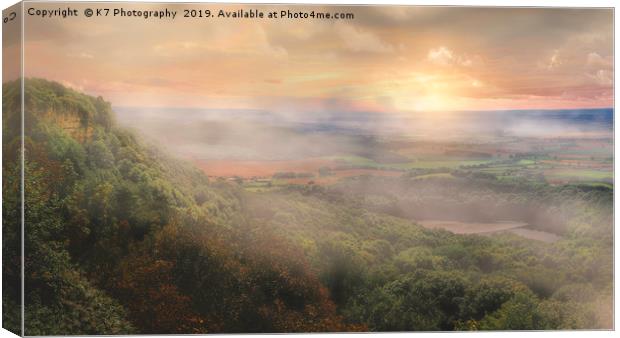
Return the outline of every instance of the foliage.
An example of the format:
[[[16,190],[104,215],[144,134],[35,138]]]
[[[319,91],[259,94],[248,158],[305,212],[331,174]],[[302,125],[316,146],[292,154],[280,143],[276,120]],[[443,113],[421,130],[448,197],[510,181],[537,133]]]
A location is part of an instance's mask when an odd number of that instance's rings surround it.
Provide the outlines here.
[[[26,79],[25,202],[26,335],[74,334],[266,332],[602,328],[611,326],[612,262],[612,192],[607,187],[557,186],[516,180],[508,182],[480,175],[417,177],[446,170],[412,172],[402,177],[354,177],[328,189],[318,186],[287,186],[262,192],[245,191],[237,184],[210,180],[197,169],[140,141],[131,133],[115,125],[109,103],[46,80]],[[19,309],[20,246],[20,132],[6,127],[19,121],[19,82],[4,85],[3,202],[4,308]],[[445,231],[424,229],[414,221],[422,215],[464,215],[476,220],[502,216],[508,218],[529,215],[528,221],[563,237],[553,245],[506,235],[491,236],[457,235]],[[77,120],[86,132],[78,135],[62,121]],[[17,326],[18,314],[13,310],[4,318],[8,326]]]

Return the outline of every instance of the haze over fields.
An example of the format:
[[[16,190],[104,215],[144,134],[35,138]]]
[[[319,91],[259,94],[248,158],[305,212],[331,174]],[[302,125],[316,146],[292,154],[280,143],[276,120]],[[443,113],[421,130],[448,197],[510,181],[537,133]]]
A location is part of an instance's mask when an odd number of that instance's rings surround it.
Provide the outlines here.
[[[274,185],[299,184],[333,185],[344,179],[359,177],[401,177],[408,176],[430,179],[434,177],[451,178],[461,175],[484,175],[490,179],[508,181],[519,179],[556,185],[571,183],[611,186],[613,175],[613,110],[609,109],[441,112],[432,117],[425,114],[345,113],[339,112],[314,114],[292,112],[285,114],[256,110],[223,110],[131,108],[117,108],[120,123],[138,131],[160,146],[196,164],[210,177],[235,179],[248,189],[256,191],[271,190]],[[458,233],[488,233],[531,226],[529,216],[503,212],[483,217],[469,217],[485,208],[482,204],[471,210],[448,215],[444,205],[435,212],[414,212],[411,216],[425,226],[432,228],[440,227]],[[521,229],[513,232],[528,238],[555,241],[560,237],[536,230]],[[453,222],[459,220],[488,222],[475,224]],[[185,119],[172,118],[170,112]]]
[[[611,177],[613,111],[609,109],[524,111],[499,111],[440,113],[441,117],[431,117],[421,114],[346,113],[301,114],[293,112],[282,115],[266,111],[132,108],[118,107],[118,122],[135,129],[181,156],[205,166],[207,174],[214,176],[268,177],[279,171],[317,172],[320,167],[336,166],[338,162],[356,162],[358,169],[367,169],[372,166],[404,171],[408,169],[475,164],[491,164],[508,160],[515,156],[536,158],[549,166],[555,161],[560,167],[568,161],[582,160],[580,169],[592,168]],[[228,170],[225,163],[230,163]]]

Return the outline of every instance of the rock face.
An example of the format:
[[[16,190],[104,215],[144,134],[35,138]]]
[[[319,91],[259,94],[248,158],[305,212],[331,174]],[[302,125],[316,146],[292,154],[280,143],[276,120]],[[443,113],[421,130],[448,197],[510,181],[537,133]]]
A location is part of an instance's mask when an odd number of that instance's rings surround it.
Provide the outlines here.
[[[22,82],[17,80],[3,84],[3,126],[14,126],[4,130],[12,136],[19,136],[22,119],[22,111],[21,102],[24,104],[25,133],[34,132],[41,121],[45,125],[59,127],[78,142],[83,143],[93,138],[98,130],[108,131],[113,125],[113,113],[110,103],[105,101],[102,97],[94,97],[75,91],[56,82],[35,78],[26,78],[23,85],[24,89],[22,97]]]
[[[88,120],[82,118],[79,112],[70,110],[59,112],[52,110],[48,110],[43,116],[43,118],[57,125],[79,142],[82,143],[91,138],[93,134],[93,127],[88,122]]]

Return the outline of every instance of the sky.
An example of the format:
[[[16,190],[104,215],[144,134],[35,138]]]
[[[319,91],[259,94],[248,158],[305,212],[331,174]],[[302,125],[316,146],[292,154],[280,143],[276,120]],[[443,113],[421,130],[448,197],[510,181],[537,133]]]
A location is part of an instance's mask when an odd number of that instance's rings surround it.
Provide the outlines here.
[[[313,111],[368,111],[385,112],[589,108],[613,106],[613,13],[611,9],[489,8],[379,6],[347,7],[255,6],[191,5],[196,9],[227,10],[258,8],[265,12],[287,9],[294,10],[355,13],[353,20],[273,19],[193,19],[180,17],[186,5],[122,4],[125,9],[172,9],[180,12],[175,20],[128,18],[42,18],[31,16],[25,17],[25,76],[51,79],[93,95],[101,95],[115,106],[152,107],[184,107],[218,109],[249,109]],[[96,6],[114,8],[122,5],[70,3],[79,10]],[[38,9],[63,7],[56,4],[29,4]]]

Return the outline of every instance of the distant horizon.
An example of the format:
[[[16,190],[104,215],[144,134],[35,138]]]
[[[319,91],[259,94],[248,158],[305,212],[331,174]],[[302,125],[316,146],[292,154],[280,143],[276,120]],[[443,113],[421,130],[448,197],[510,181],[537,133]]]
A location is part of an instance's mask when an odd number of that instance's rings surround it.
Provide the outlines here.
[[[563,111],[585,111],[608,110],[615,110],[615,106],[611,106],[607,107],[597,107],[575,108],[534,108],[520,109],[516,108],[500,109],[461,110],[441,111],[417,111],[413,110],[407,111],[395,111],[395,113],[402,113],[445,112],[464,113],[473,112],[513,112],[538,111],[542,112]],[[143,106],[115,105],[111,102],[113,109],[117,108],[122,109],[152,109],[161,110],[168,109],[206,111],[255,111],[268,112],[273,110],[257,108],[208,108],[194,107],[172,106]],[[341,111],[344,113],[385,113],[378,111]]]
[[[174,109],[197,110],[218,110],[241,111],[266,111],[264,112],[274,111],[274,109],[258,108],[213,107],[187,106],[159,106],[137,105],[117,105],[101,94],[88,92],[82,89],[72,87],[66,84],[66,81],[43,78],[41,77],[32,76],[25,79],[38,78],[49,81],[55,82],[72,89],[94,97],[100,96],[112,105],[112,108],[129,109]],[[541,108],[499,108],[477,109],[449,110],[407,110],[391,111],[388,113],[414,113],[435,112],[439,113],[446,112],[458,113],[477,112],[508,112],[531,111],[565,111],[610,110],[615,110],[615,105],[610,106],[589,107]],[[347,113],[385,113],[387,112],[367,110],[365,111],[341,111]],[[9,82],[18,80],[19,78],[12,79],[3,81],[3,85]]]
[[[49,79],[40,77],[26,77],[26,79],[33,78],[37,78],[58,83],[72,89],[94,97],[101,96],[105,101],[110,103],[113,109],[154,109],[161,110],[166,109],[214,111],[258,111],[271,112],[277,110],[262,108],[246,108],[224,107],[210,107],[188,106],[165,106],[131,105],[117,105],[103,95],[96,93],[91,93],[79,88],[75,88],[67,85],[65,81]],[[411,113],[458,113],[481,112],[509,112],[532,111],[548,112],[555,111],[583,111],[606,110],[615,110],[615,105],[610,106],[589,107],[539,108],[499,108],[477,109],[449,110],[409,110],[391,111],[388,113],[398,113],[402,114]],[[369,110],[359,111],[340,111],[344,113],[377,113],[382,114],[387,112]],[[18,80],[18,78],[8,80],[4,80],[2,84]],[[313,111],[304,111],[310,113]]]
[[[551,111],[574,110],[603,110],[616,109],[612,106],[610,107],[574,108],[534,108],[520,109],[516,108],[498,109],[463,110],[450,110],[449,112],[459,113],[472,112],[501,112],[536,111]],[[115,105],[111,102],[113,108],[133,108],[156,109],[176,109],[199,110],[221,110],[260,111],[270,111],[270,109],[254,108],[224,108],[226,107],[216,108],[185,107],[179,106],[135,106]],[[380,113],[382,112],[368,110],[370,111],[343,111],[347,113]],[[403,110],[402,113],[415,112],[424,112],[421,110]],[[104,101],[105,97],[103,97]]]

